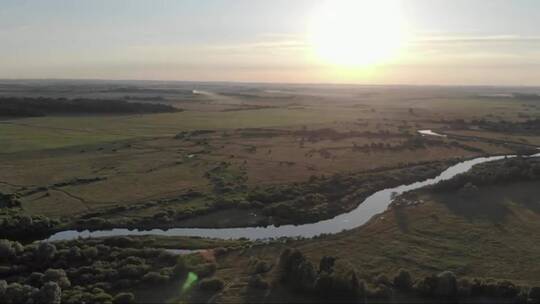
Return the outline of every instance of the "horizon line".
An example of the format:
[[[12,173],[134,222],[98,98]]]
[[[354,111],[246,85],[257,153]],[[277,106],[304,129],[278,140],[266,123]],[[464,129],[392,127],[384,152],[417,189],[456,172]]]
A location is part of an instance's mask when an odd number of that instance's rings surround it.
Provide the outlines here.
[[[172,80],[162,79],[158,80],[152,79],[121,79],[99,78],[59,78],[49,77],[47,78],[0,78],[0,81],[75,81],[128,82],[160,82],[165,83],[169,82],[186,83],[204,83],[227,84],[263,85],[303,85],[314,86],[318,85],[335,86],[356,86],[397,87],[449,87],[456,88],[460,87],[497,88],[536,88],[540,89],[540,84],[536,85],[519,85],[497,84],[422,84],[400,83],[383,84],[379,83],[357,83],[335,82],[288,82],[266,81],[249,81],[215,80]]]

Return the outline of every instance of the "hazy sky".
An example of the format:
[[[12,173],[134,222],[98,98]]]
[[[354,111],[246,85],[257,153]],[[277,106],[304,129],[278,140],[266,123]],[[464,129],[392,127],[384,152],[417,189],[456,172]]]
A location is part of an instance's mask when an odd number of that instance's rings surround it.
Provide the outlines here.
[[[310,25],[317,11],[324,5],[332,6],[335,1],[279,0],[180,0],[173,1],[144,0],[0,0],[0,78],[86,78],[119,79],[208,80],[267,82],[318,82],[435,84],[540,85],[540,0],[401,0],[400,12],[407,25],[407,40],[396,56],[387,62],[358,67],[337,66],[314,57],[309,38]],[[366,26],[375,33],[381,30],[376,26]],[[369,11],[370,1],[366,0],[364,7]],[[356,30],[352,29],[347,35],[356,36]]]

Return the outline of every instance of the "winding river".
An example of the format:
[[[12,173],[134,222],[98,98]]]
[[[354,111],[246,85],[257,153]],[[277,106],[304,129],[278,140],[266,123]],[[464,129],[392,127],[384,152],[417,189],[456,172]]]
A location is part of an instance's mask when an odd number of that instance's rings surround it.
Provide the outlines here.
[[[461,162],[448,168],[436,177],[406,185],[386,189],[376,192],[367,198],[355,209],[347,213],[342,214],[330,219],[308,224],[258,227],[230,228],[175,228],[164,230],[159,229],[147,230],[112,229],[112,230],[83,231],[69,230],[56,233],[49,237],[46,241],[72,240],[77,238],[119,236],[161,235],[166,236],[191,236],[228,239],[246,238],[252,240],[256,240],[285,237],[300,237],[309,238],[324,234],[333,234],[359,227],[363,225],[376,215],[384,212],[397,195],[426,186],[435,184],[440,181],[449,179],[457,175],[468,171],[477,164],[514,157],[515,155],[481,157]],[[540,153],[530,156],[539,157]]]

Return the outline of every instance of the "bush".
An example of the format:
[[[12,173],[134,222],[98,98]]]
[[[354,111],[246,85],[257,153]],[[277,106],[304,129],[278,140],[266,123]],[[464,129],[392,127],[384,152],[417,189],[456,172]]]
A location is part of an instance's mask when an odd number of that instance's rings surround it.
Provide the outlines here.
[[[217,278],[207,278],[209,279],[204,279],[200,281],[198,287],[202,290],[212,292],[217,292],[223,289],[224,285],[224,283],[221,279]]]
[[[0,259],[7,260],[8,260],[16,256],[17,252],[16,253],[16,249],[12,244],[12,242],[6,239],[0,239]]]
[[[441,297],[452,298],[456,296],[457,292],[457,281],[455,275],[449,271],[445,271],[437,275],[437,282],[435,292],[435,296]]]
[[[157,258],[158,261],[163,265],[173,265],[177,262],[178,256],[174,254],[163,250],[163,251],[160,252]]]
[[[414,286],[414,290],[423,296],[432,296],[434,293],[435,289],[437,286],[437,277],[433,275],[424,278],[416,282]]]
[[[540,287],[533,287],[529,290],[528,297],[531,301],[532,300],[533,303],[540,303]]]
[[[332,269],[337,258],[329,256],[324,256],[321,260],[319,264],[319,273],[322,272],[332,273]]]
[[[71,283],[67,276],[65,271],[62,269],[48,269],[44,274],[42,280],[43,283],[53,282],[57,283],[60,287],[61,288],[67,288],[71,286]]]
[[[382,274],[376,277],[374,281],[376,285],[392,286],[392,283],[388,277],[386,275]]]
[[[374,288],[370,288],[366,289],[366,296],[370,298],[375,299],[379,301],[384,301],[392,298],[393,294],[392,288],[388,286],[384,285],[380,285]]]
[[[252,267],[252,273],[254,274],[258,274],[265,273],[271,270],[271,265],[264,261],[261,261],[257,260]]]
[[[86,259],[91,260],[95,259],[98,255],[98,249],[94,247],[88,247],[82,250],[82,254]]]
[[[293,250],[287,249],[281,253],[279,265],[281,273],[280,277],[281,281],[288,284],[293,290],[302,291],[312,291],[315,284],[316,274],[313,266],[298,249]]]
[[[407,270],[401,269],[398,274],[394,277],[394,284],[395,288],[406,291],[411,289],[413,284],[411,275],[410,274]]]
[[[0,280],[0,298],[4,298],[7,288],[8,285],[6,281],[4,280]]]
[[[517,296],[520,292],[520,288],[511,282],[506,280],[502,281],[497,282],[497,297],[506,298],[513,298]]]
[[[216,264],[214,263],[206,263],[200,265],[195,269],[195,273],[199,276],[198,277],[202,278],[211,276],[215,271],[216,269]]]
[[[327,271],[322,271],[319,275],[316,286],[317,291],[323,296],[344,301],[353,301],[365,295],[365,286],[364,282],[359,280],[357,274],[352,265],[339,260]]]
[[[269,287],[269,283],[264,280],[261,275],[257,274],[252,276],[251,277],[248,283],[248,286],[253,289],[268,289]]]
[[[118,293],[113,299],[113,304],[129,304],[134,303],[135,299],[134,295],[131,293],[121,292],[123,293]]]
[[[40,243],[38,247],[36,252],[38,261],[45,262],[52,260],[56,254],[56,246],[47,242],[42,242],[44,243]]]
[[[169,277],[156,272],[148,272],[142,277],[142,281],[148,284],[160,284],[165,283],[169,281]]]
[[[61,302],[62,291],[58,284],[54,282],[49,282],[45,284],[44,284],[39,291],[39,298],[38,302],[43,303],[60,304]]]
[[[39,287],[40,286],[42,285],[44,273],[34,272],[30,274],[26,281],[26,284]]]
[[[187,269],[187,267],[184,259],[182,258],[184,257],[179,256],[176,261],[176,263],[173,268],[172,270],[172,274],[176,277],[178,277],[185,273]]]
[[[118,270],[119,274],[122,278],[139,278],[146,274],[148,266],[144,265],[140,265],[128,264],[123,266]]]
[[[460,279],[457,284],[457,291],[458,297],[463,298],[467,298],[471,296],[472,294],[472,285],[470,281],[468,279],[464,278],[462,279]]]

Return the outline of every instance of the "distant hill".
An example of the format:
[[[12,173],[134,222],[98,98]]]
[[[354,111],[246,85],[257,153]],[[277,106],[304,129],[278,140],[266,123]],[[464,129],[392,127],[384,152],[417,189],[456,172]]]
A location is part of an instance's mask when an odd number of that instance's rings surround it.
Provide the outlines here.
[[[177,112],[181,110],[168,105],[144,103],[129,102],[121,100],[83,99],[49,98],[39,97],[40,98],[18,97],[0,97],[0,117],[34,117],[54,115],[84,115],[107,114],[143,114],[156,113]]]

